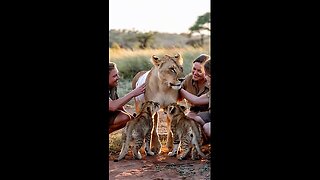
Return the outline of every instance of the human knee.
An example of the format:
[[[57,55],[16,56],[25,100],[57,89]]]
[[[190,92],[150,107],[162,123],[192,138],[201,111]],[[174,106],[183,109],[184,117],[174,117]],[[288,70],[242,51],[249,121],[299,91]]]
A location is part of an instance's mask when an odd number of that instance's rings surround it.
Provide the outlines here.
[[[119,116],[118,115],[120,121],[122,122],[126,122],[132,119],[132,118],[129,114],[125,113],[120,113]]]
[[[199,116],[195,116],[190,119],[192,119],[203,126],[205,123],[201,117]]]
[[[211,134],[211,129],[210,122],[203,125],[203,127],[204,131],[209,138]]]
[[[195,113],[191,111],[190,112],[186,114],[186,116],[192,118],[193,119],[197,116],[196,113]]]
[[[121,112],[115,119],[113,123],[113,125],[115,125],[120,128],[123,128],[130,119],[130,116],[128,114]]]

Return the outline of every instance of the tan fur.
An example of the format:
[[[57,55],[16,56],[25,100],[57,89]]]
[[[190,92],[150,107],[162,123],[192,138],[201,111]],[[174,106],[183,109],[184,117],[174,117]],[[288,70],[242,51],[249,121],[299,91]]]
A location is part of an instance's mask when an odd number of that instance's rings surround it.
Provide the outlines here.
[[[178,90],[181,86],[184,77],[183,74],[183,59],[180,54],[176,54],[178,55],[172,56],[166,55],[160,58],[154,55],[150,58],[154,66],[151,68],[150,72],[147,77],[146,82],[146,90],[144,96],[146,101],[152,101],[159,102],[161,108],[167,107],[170,103],[177,102],[178,96],[179,95]],[[157,133],[158,115],[159,114],[155,114],[154,121],[154,125],[152,133],[152,146],[155,152],[155,153],[159,153],[161,148],[161,144]],[[168,135],[167,144],[168,148],[172,147],[172,134],[171,134],[169,121],[167,119],[167,129]],[[136,88],[136,83],[138,80],[146,71],[141,71],[135,75],[132,81],[132,89]],[[139,102],[135,97],[135,104],[136,112],[139,112],[142,102]]]
[[[165,108],[165,112],[168,116],[171,121],[171,130],[173,134],[173,151],[168,153],[169,156],[173,156],[177,155],[177,152],[179,147],[179,143],[180,143],[180,147],[183,151],[180,157],[179,155],[177,159],[181,160],[186,157],[186,156],[190,150],[190,147],[192,147],[192,158],[194,161],[195,157],[195,149],[197,150],[198,154],[200,154],[203,158],[207,158],[206,157],[201,151],[200,146],[202,143],[201,128],[199,124],[184,114],[185,108],[184,106],[181,106],[176,103],[171,104]]]
[[[154,155],[154,154],[150,149],[150,142],[152,126],[152,116],[158,111],[160,107],[159,103],[151,101],[146,101],[148,102],[143,103],[142,109],[140,113],[132,120],[127,122],[126,126],[124,129],[122,136],[122,146],[121,151],[117,160],[119,160],[123,159],[128,152],[129,146],[132,141],[134,142],[133,153],[135,158],[139,159],[143,158],[142,157],[139,151],[143,144],[144,139],[145,141],[145,147],[147,155]]]

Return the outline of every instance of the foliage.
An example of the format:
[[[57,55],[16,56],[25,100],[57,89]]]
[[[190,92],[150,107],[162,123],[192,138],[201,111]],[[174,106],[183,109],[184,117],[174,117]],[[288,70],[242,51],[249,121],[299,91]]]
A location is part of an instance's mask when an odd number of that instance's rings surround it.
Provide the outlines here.
[[[151,44],[154,39],[154,34],[156,33],[152,32],[148,32],[146,33],[138,33],[136,37],[139,43],[140,43],[139,47],[142,49],[144,49],[150,46],[150,42]]]
[[[190,46],[192,46],[186,43],[191,39],[197,38],[196,36],[192,37],[189,37],[188,34],[184,33],[179,34],[171,33],[150,32],[148,32],[153,34],[152,39],[148,40],[147,48],[157,49],[162,48],[186,48]],[[131,30],[110,30],[109,33],[109,48],[113,47],[112,46],[112,43],[117,43],[122,48],[131,50],[131,51],[140,49],[141,44],[138,40],[137,37],[141,36],[141,34],[145,34],[140,32]],[[205,37],[204,38],[204,44],[205,46],[209,46],[209,37],[207,36]]]
[[[118,43],[114,42],[112,42],[111,48],[114,49],[120,49],[120,47]]]
[[[201,30],[211,31],[210,30],[209,24],[211,23],[210,12],[208,12],[201,16],[198,16],[198,18],[194,25],[188,29],[192,32],[199,32],[199,34]]]
[[[199,16],[197,20],[193,26],[189,28],[190,32],[190,36],[191,35],[194,33],[199,33],[201,37],[200,40],[200,46],[203,46],[204,44],[204,33],[202,32],[209,31],[210,33],[210,23],[211,21],[210,16],[210,12],[208,12],[201,16]],[[194,45],[193,47],[195,47]]]

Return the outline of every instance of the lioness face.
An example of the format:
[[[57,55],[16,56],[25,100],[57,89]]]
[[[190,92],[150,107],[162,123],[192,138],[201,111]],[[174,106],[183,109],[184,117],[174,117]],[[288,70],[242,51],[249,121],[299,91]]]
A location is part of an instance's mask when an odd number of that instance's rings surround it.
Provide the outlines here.
[[[155,66],[158,70],[158,76],[160,80],[160,82],[165,84],[169,87],[176,90],[179,90],[181,86],[184,79],[183,72],[183,59],[180,54],[176,54],[178,55],[172,56],[166,55],[161,58],[160,58],[156,56],[152,56],[152,61]]]

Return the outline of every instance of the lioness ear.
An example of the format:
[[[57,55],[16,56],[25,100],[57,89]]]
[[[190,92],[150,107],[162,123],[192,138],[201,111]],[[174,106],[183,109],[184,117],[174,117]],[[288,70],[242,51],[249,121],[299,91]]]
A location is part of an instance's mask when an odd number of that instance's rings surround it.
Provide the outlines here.
[[[174,56],[176,62],[178,62],[176,63],[182,66],[183,64],[183,60],[182,56],[178,53]]]
[[[151,59],[151,61],[155,66],[159,66],[162,62],[159,58],[160,57],[158,57],[154,55],[153,55]]]

